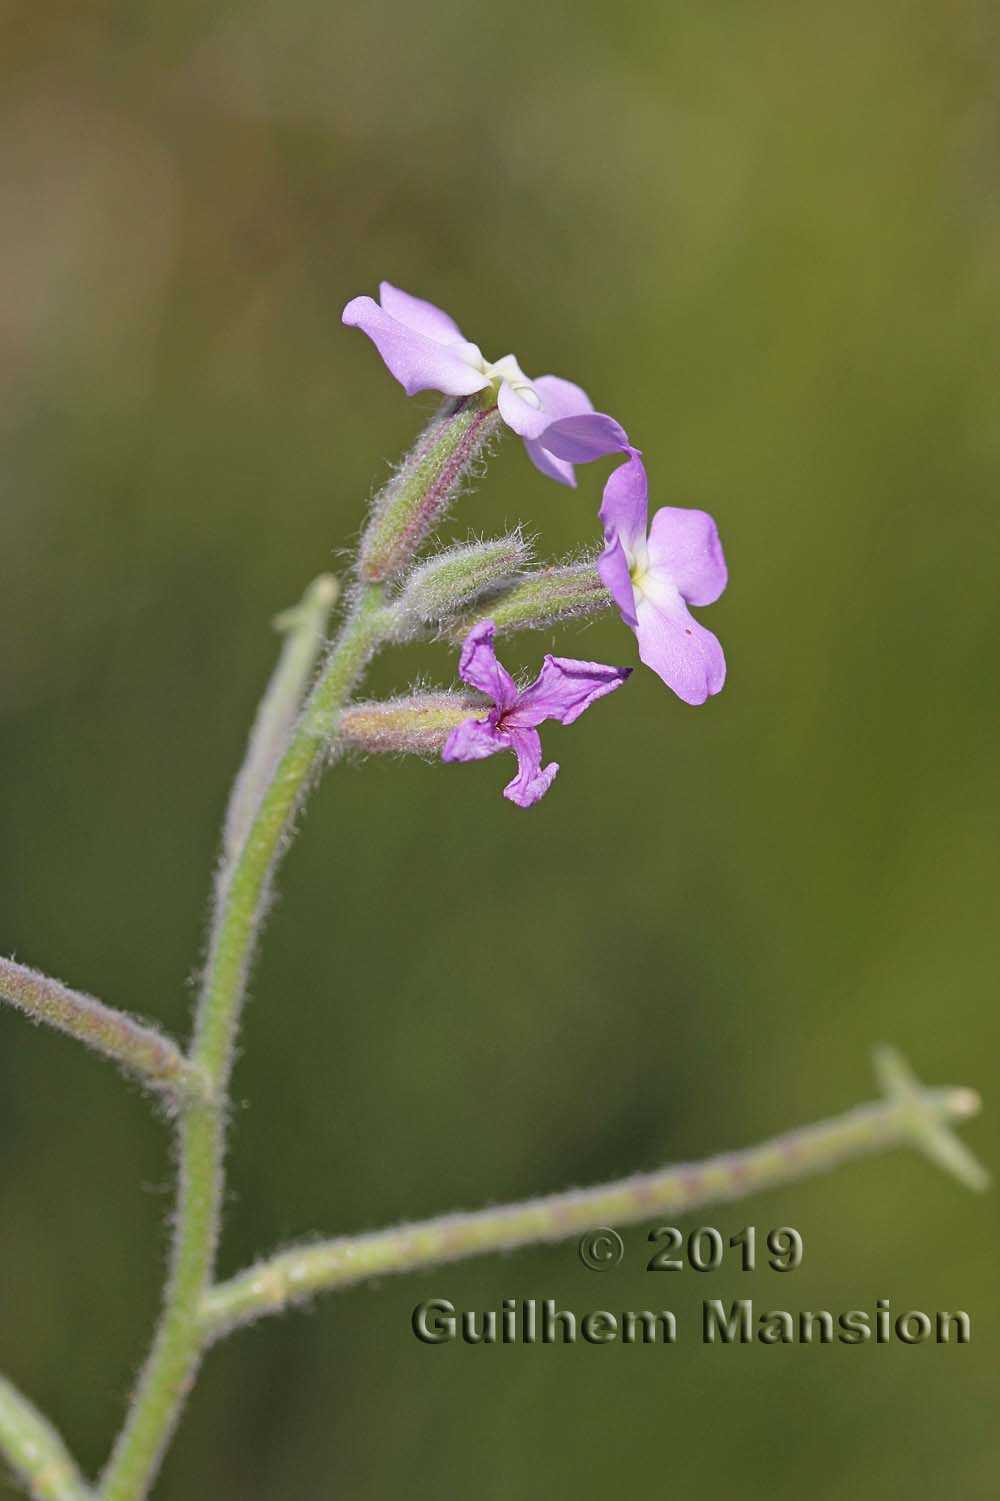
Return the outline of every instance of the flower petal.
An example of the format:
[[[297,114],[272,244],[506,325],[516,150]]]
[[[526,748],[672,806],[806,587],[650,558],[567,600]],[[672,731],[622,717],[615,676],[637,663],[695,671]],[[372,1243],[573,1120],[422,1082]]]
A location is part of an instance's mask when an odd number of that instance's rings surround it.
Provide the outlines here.
[[[599,514],[608,545],[619,539],[628,551],[644,546],[648,511],[648,483],[645,468],[637,451],[630,449],[631,457],[611,473],[604,487],[602,503]]]
[[[343,310],[342,320],[346,325],[358,327],[373,341],[387,367],[409,396],[427,388],[456,396],[470,394],[488,385],[487,379],[451,348],[407,326],[384,311],[368,296],[352,299]]]
[[[593,409],[590,399],[582,389],[573,383],[552,375],[537,378],[533,383],[536,391],[542,400],[544,410],[552,423],[566,417],[590,413]],[[542,440],[544,433],[540,439],[525,439],[525,447],[532,462],[542,474],[575,488],[576,480],[573,464],[548,452]]]
[[[645,469],[637,450],[630,449],[630,458],[614,470],[606,482],[599,516],[603,525],[606,545],[597,565],[599,576],[611,594],[625,622],[636,629],[636,606],[631,574],[631,563],[636,555],[645,556],[646,539],[645,535],[648,504],[648,484]]]
[[[542,474],[570,487],[576,487],[576,478],[573,465],[550,454],[544,447],[540,439],[524,439],[524,446],[531,461]]]
[[[640,658],[687,704],[698,705],[721,690],[726,676],[725,658],[719,640],[691,616],[678,595],[670,609],[644,598],[638,602],[636,631]]]
[[[459,674],[464,681],[489,696],[501,712],[513,708],[518,696],[515,682],[509,673],[497,660],[493,643],[495,631],[494,623],[488,619],[476,624],[465,637],[460,654]]]
[[[503,795],[521,807],[526,808],[539,801],[551,785],[559,769],[558,763],[549,763],[543,770],[541,766],[542,747],[537,731],[529,727],[511,730],[510,738],[518,760],[518,774],[503,790]]]
[[[569,381],[553,375],[548,375],[537,378],[533,384],[551,421],[593,412],[593,405],[587,393],[580,387]]]
[[[550,423],[542,407],[533,405],[519,394],[507,380],[503,380],[500,384],[497,403],[502,417],[507,425],[520,436],[527,439],[537,438]]]
[[[470,761],[486,758],[511,747],[511,736],[497,730],[491,722],[470,718],[454,728],[449,734],[442,751],[442,759],[447,762]]]
[[[448,314],[430,302],[415,297],[385,281],[380,282],[380,304],[383,310],[396,320],[412,330],[443,344],[464,342],[464,336],[458,326]]]
[[[716,601],[726,588],[728,573],[717,528],[712,517],[703,510],[665,507],[655,512],[649,532],[648,555],[650,572],[668,577],[686,601],[696,606],[707,605]]]
[[[511,731],[523,726],[535,726],[550,718],[566,725],[573,723],[593,702],[622,686],[633,670],[594,662],[546,655],[539,675],[535,682],[522,692],[514,709],[506,715],[505,724]]]
[[[597,569],[600,579],[611,595],[625,623],[634,629],[637,623],[635,597],[629,564],[621,541],[616,537],[607,543],[597,562]]]
[[[621,452],[635,453],[627,434],[618,422],[608,414],[591,411],[554,420],[543,432],[541,440],[543,446],[556,457],[570,463],[586,463],[611,454]]]

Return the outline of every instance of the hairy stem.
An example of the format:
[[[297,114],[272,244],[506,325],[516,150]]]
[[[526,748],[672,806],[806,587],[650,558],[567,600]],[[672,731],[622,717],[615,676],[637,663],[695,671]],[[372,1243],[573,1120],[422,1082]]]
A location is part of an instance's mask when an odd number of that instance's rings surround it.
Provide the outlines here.
[[[10,1467],[34,1501],[87,1501],[91,1494],[75,1463],[55,1429],[9,1381],[0,1375],[0,1448]]]
[[[45,1023],[110,1058],[145,1085],[174,1094],[183,1099],[205,1099],[209,1088],[207,1078],[197,1066],[189,1063],[177,1045],[152,1027],[85,994],[71,990],[61,982],[8,959],[0,958],[0,997],[36,1022]]]
[[[340,709],[389,627],[381,586],[363,585],[261,798],[243,843],[219,887],[208,956],[197,1010],[190,1059],[213,1083],[216,1102],[226,1100],[236,1030],[248,975],[273,876],[296,815],[320,767]],[[180,1133],[180,1182],[174,1234],[173,1261],[163,1316],[127,1418],[97,1492],[103,1501],[139,1501],[146,1496],[198,1366],[205,1342],[199,1307],[213,1276],[223,1184],[225,1113],[222,1103],[207,1107],[192,1106],[183,1112]]]
[[[368,1234],[334,1239],[283,1252],[212,1288],[202,1303],[202,1321],[208,1337],[216,1339],[239,1326],[322,1292],[342,1288],[376,1277],[436,1266],[482,1254],[560,1240],[602,1225],[627,1225],[665,1214],[680,1214],[802,1179],[866,1154],[904,1145],[926,1146],[927,1133],[938,1136],[979,1109],[978,1096],[966,1089],[921,1089],[918,1098],[894,1098],[861,1106],[833,1119],[795,1130],[748,1149],[628,1177],[607,1184],[468,1213],[458,1213]]]

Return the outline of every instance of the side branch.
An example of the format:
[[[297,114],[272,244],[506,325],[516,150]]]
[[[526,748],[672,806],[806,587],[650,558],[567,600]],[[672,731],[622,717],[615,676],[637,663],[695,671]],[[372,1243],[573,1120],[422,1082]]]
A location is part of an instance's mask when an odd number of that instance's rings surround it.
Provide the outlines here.
[[[58,981],[8,959],[0,958],[0,998],[37,1023],[46,1023],[118,1063],[144,1085],[194,1100],[204,1099],[207,1088],[200,1070],[191,1065],[173,1042],[152,1027],[81,992],[73,991]]]
[[[57,1431],[9,1381],[0,1375],[0,1451],[33,1501],[87,1501],[91,1494],[76,1465]]]
[[[468,1213],[460,1213],[354,1237],[343,1237],[283,1252],[212,1288],[202,1303],[202,1319],[207,1339],[216,1339],[237,1327],[322,1292],[349,1286],[372,1278],[435,1266],[485,1253],[559,1241],[600,1225],[627,1225],[665,1214],[680,1214],[808,1177],[863,1155],[902,1145],[927,1146],[927,1137],[946,1134],[950,1125],[978,1112],[978,1096],[966,1089],[923,1089],[918,1097],[865,1104],[829,1121],[795,1130],[749,1149],[629,1177],[607,1184]],[[985,1173],[974,1186],[985,1187]]]
[[[298,604],[283,612],[272,622],[285,638],[281,654],[252,726],[244,760],[234,784],[225,820],[223,878],[235,860],[303,704],[309,682],[321,654],[330,613],[340,591],[335,577],[325,573],[313,581]]]

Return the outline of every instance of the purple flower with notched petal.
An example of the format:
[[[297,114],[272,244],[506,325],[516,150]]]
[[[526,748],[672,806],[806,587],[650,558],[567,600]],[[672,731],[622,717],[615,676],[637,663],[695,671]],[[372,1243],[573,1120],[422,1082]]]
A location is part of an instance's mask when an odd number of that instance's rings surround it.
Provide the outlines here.
[[[446,312],[383,281],[380,285],[380,302],[366,296],[354,298],[344,307],[342,322],[362,329],[373,341],[388,368],[409,396],[428,389],[452,396],[464,396],[493,387],[503,421],[523,438],[531,461],[545,474],[571,486],[576,484],[573,465],[629,448],[627,434],[613,418],[596,412],[583,389],[554,375],[529,380],[512,354],[490,364]],[[556,425],[556,450],[550,449],[546,431]]]
[[[724,655],[718,639],[691,616],[687,607],[715,603],[727,585],[727,570],[715,522],[702,510],[665,507],[656,511],[647,535],[648,491],[646,472],[638,453],[632,449],[630,458],[611,474],[605,487],[600,515],[607,542],[597,568],[625,621],[637,635],[640,658],[684,701],[695,706],[721,690],[727,673]]]
[[[461,650],[459,673],[464,681],[493,699],[493,706],[483,719],[469,718],[452,730],[441,753],[445,762],[480,760],[503,750],[513,750],[518,760],[518,774],[504,789],[504,796],[525,809],[538,801],[549,788],[559,769],[557,762],[541,768],[542,748],[536,726],[549,719],[570,725],[595,701],[620,687],[630,675],[631,669],[546,655],[539,677],[527,689],[519,690],[513,678],[498,661],[494,649],[494,622],[487,620],[476,624],[466,637]]]

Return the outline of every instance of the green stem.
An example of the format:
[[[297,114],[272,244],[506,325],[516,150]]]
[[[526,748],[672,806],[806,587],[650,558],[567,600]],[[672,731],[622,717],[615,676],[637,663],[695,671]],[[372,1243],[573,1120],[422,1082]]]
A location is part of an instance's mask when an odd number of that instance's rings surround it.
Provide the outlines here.
[[[627,1225],[667,1214],[677,1215],[802,1179],[863,1155],[903,1145],[923,1145],[928,1129],[938,1134],[979,1110],[978,1096],[966,1089],[921,1089],[918,1102],[895,1099],[863,1105],[833,1119],[795,1130],[753,1147],[693,1164],[676,1165],[602,1185],[468,1213],[458,1213],[378,1232],[327,1241],[283,1252],[212,1288],[203,1302],[202,1317],[207,1337],[214,1340],[237,1327],[322,1292],[345,1287],[376,1277],[436,1266],[482,1254],[560,1240],[603,1225]]]
[[[8,959],[0,958],[0,1000],[11,1004],[34,1021],[44,1023],[74,1038],[114,1061],[148,1087],[166,1091],[184,1099],[203,1099],[209,1091],[206,1076],[194,1065],[188,1062],[176,1044],[152,1027],[81,992],[72,991],[61,982]]]
[[[173,1260],[163,1316],[128,1415],[97,1492],[102,1501],[142,1501],[153,1481],[165,1447],[195,1375],[206,1342],[198,1311],[214,1270],[223,1183],[225,1109],[235,1036],[249,969],[273,877],[291,825],[320,768],[341,707],[370,658],[388,632],[389,620],[380,585],[364,585],[359,588],[351,611],[263,795],[243,843],[220,887],[190,1057],[214,1085],[215,1106],[190,1106],[182,1115],[180,1133],[180,1183],[174,1235]]]
[[[0,1375],[0,1447],[11,1468],[27,1490],[33,1501],[87,1501],[91,1493],[57,1431],[7,1379]]]

